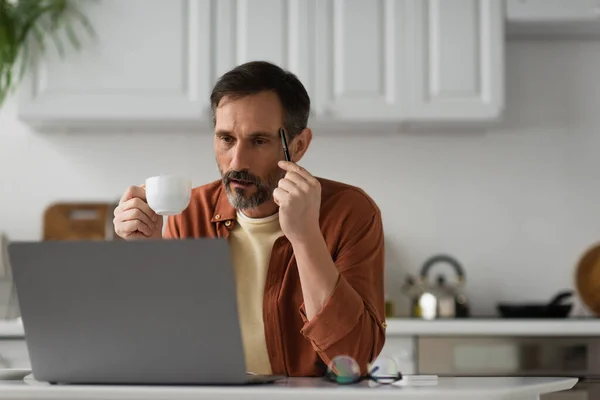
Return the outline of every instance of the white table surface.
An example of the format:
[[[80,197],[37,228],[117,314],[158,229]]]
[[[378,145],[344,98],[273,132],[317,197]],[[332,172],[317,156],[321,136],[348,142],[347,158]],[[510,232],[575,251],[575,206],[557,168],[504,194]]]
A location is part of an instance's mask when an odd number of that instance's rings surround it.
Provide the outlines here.
[[[466,335],[489,336],[508,336],[512,335],[527,336],[597,336],[600,331],[600,318],[589,318],[541,319],[480,319],[476,318],[439,320],[425,320],[409,318],[392,318],[387,320],[386,336],[435,336],[439,335],[450,336]]]
[[[478,377],[454,378],[439,377],[436,386],[405,386],[401,387],[387,386],[370,387],[366,382],[354,385],[339,385],[327,382],[321,378],[291,378],[276,383],[246,386],[152,386],[100,385],[51,385],[33,380],[0,381],[0,399],[102,400],[184,400],[191,399],[198,400],[209,399],[230,400],[309,399],[313,400],[328,399],[384,399],[391,398],[403,400],[416,399],[422,400],[455,399],[475,399],[498,400],[508,398],[515,400],[537,400],[540,394],[570,389],[576,384],[577,378],[509,378],[505,377],[491,378]]]

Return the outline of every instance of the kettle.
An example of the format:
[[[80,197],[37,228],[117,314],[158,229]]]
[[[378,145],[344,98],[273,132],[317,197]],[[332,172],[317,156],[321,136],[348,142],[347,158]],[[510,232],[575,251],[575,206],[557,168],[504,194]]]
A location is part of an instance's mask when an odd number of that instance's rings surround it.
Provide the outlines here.
[[[469,317],[470,312],[468,300],[464,291],[465,275],[464,270],[460,263],[455,259],[447,255],[435,255],[427,260],[422,267],[420,274],[420,279],[418,282],[412,277],[408,275],[402,291],[411,299],[411,316],[424,319],[449,318],[460,318]],[[434,265],[440,263],[447,263],[453,268],[457,276],[457,284],[448,284],[445,276],[440,274],[437,275],[435,284],[429,282],[429,272]]]

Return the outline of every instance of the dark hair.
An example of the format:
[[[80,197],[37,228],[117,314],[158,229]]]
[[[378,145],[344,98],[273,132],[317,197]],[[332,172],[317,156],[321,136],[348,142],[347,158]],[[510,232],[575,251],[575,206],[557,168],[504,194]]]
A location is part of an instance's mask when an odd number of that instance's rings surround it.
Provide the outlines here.
[[[252,61],[240,65],[221,76],[215,85],[210,97],[213,123],[216,124],[216,108],[223,97],[228,96],[236,98],[258,93],[262,91],[274,91],[278,96],[284,110],[284,126],[290,141],[307,126],[310,110],[310,98],[304,86],[294,74],[266,61]]]

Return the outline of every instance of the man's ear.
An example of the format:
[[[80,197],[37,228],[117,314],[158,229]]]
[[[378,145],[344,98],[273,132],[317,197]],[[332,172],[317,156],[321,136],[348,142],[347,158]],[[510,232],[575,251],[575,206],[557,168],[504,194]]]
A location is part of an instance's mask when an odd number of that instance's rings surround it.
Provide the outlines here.
[[[312,132],[310,128],[305,128],[293,139],[291,148],[292,152],[291,157],[293,162],[297,163],[301,160],[308,149],[312,140]]]

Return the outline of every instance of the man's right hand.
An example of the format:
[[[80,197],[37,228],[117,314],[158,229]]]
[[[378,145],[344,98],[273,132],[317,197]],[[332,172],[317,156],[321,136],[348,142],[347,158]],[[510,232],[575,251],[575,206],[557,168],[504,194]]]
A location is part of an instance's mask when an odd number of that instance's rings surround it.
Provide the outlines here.
[[[156,214],[147,204],[145,189],[144,185],[140,186],[130,186],[125,192],[120,200],[119,205],[115,208],[113,221],[116,234],[120,237],[127,240],[134,239],[142,239],[147,238],[158,239],[162,238],[163,217]]]

